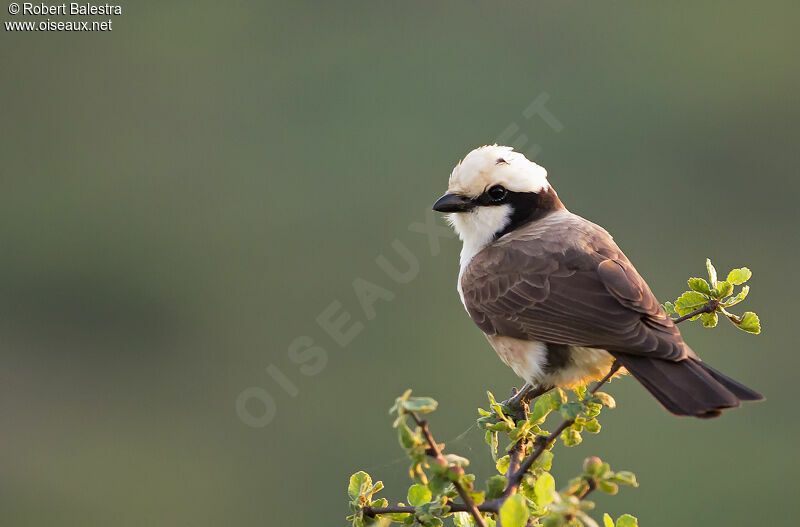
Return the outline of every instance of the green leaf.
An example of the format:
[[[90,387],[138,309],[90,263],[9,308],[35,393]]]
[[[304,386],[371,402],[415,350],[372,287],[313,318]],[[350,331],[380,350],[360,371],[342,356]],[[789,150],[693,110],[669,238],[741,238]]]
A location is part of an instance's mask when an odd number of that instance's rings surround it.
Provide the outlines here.
[[[584,424],[584,428],[587,432],[595,434],[600,432],[601,426],[598,420],[594,418],[587,420]]]
[[[496,461],[496,468],[500,474],[504,474],[506,473],[510,464],[510,455],[506,455]]]
[[[405,410],[411,412],[417,412],[426,413],[434,411],[438,405],[437,401],[429,397],[409,397],[407,400],[403,401],[402,405]]]
[[[408,500],[410,505],[416,507],[429,503],[432,497],[432,494],[430,490],[426,485],[418,484],[413,484],[408,491]]]
[[[603,523],[604,527],[615,527],[614,524],[613,520],[611,517],[608,513],[604,513],[603,518]]]
[[[716,286],[717,280],[717,273],[710,259],[708,257],[706,260],[706,265],[709,277],[709,280],[712,287]]]
[[[738,328],[750,333],[757,334],[761,332],[760,322],[759,318],[755,313],[751,312],[745,312],[740,320],[739,324],[737,326]]]
[[[565,446],[570,447],[578,445],[582,441],[582,437],[580,433],[573,428],[571,427],[563,431],[560,438],[564,441]]]
[[[534,469],[541,469],[547,471],[551,469],[554,455],[550,450],[545,450],[541,455],[534,463]]]
[[[604,392],[599,391],[594,394],[593,399],[597,402],[611,409],[615,409],[616,405],[615,399],[610,395]]]
[[[476,525],[470,513],[466,512],[459,512],[453,514],[454,523],[456,527],[473,527]]]
[[[618,518],[616,523],[616,527],[638,527],[638,520],[633,516],[629,514],[624,514]]]
[[[501,522],[504,527],[524,527],[527,523],[530,514],[526,502],[525,497],[520,494],[515,494],[508,498],[503,504],[500,510],[499,514]]]
[[[729,282],[734,285],[739,285],[744,283],[748,281],[752,276],[752,272],[748,268],[744,267],[745,268],[734,269],[729,273],[726,279]]]
[[[485,441],[489,446],[492,457],[496,462],[497,456],[498,440],[498,436],[497,432],[491,430],[487,430],[485,436]]]
[[[562,416],[565,420],[573,420],[579,416],[584,406],[580,403],[573,402],[561,405],[560,412]]]
[[[553,502],[555,489],[555,481],[552,475],[547,472],[543,472],[537,479],[534,485],[534,491],[536,498],[536,504],[539,509],[543,509]]]
[[[693,277],[688,279],[688,284],[691,289],[697,292],[707,295],[711,295],[711,289],[708,283],[704,279],[700,278]]]
[[[507,484],[506,478],[502,475],[494,475],[486,481],[486,494],[485,496],[487,500],[491,500],[500,497],[503,493]]]
[[[638,482],[636,478],[635,474],[629,471],[618,471],[614,476],[614,480],[620,483],[625,485],[634,487],[638,487]]]
[[[733,286],[730,282],[724,281],[719,281],[715,287],[712,292],[712,296],[718,299],[722,299],[732,294],[733,290]]]
[[[723,304],[726,308],[737,304],[744,300],[747,296],[749,292],[750,286],[744,285],[739,293],[735,296],[726,300]]]
[[[536,399],[533,410],[528,414],[528,420],[533,424],[539,424],[544,421],[544,420],[553,408],[553,400],[550,392],[542,395]]]
[[[413,447],[418,443],[418,439],[408,426],[404,423],[400,423],[398,427],[398,439],[402,447],[408,449]]]
[[[450,465],[463,466],[469,466],[469,461],[467,458],[454,454],[445,454],[445,459]]]
[[[710,313],[703,313],[700,317],[704,327],[711,328],[715,327],[718,322],[718,316],[716,312]]]
[[[675,307],[673,303],[668,301],[663,304],[662,307],[667,314],[670,315],[676,314]]]
[[[708,299],[700,293],[692,291],[687,291],[680,296],[676,301],[675,306],[676,311],[682,316],[705,305]]]
[[[618,484],[607,481],[602,480],[598,480],[597,483],[598,489],[608,494],[613,495],[617,494],[619,489]]]
[[[351,476],[349,481],[348,492],[349,497],[354,500],[367,492],[372,486],[372,479],[365,471],[359,471]]]

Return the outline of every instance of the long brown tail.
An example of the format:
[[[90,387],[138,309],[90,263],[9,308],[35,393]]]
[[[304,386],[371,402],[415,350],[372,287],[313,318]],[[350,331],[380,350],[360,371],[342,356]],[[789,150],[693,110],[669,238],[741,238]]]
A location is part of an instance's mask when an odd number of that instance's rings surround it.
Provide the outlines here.
[[[722,410],[739,406],[741,401],[755,401],[764,399],[761,395],[712,368],[699,360],[690,358],[676,362],[621,353],[614,355],[639,382],[669,411],[677,415],[686,415],[701,418],[710,418],[719,416]]]

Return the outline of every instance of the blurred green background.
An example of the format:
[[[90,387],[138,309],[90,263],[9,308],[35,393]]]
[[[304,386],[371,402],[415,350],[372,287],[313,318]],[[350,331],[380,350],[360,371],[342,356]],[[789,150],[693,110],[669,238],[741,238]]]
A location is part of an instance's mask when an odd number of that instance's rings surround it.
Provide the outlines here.
[[[347,477],[359,468],[386,482],[388,499],[405,498],[406,465],[386,411],[407,386],[441,401],[431,428],[450,451],[469,456],[481,480],[493,473],[480,430],[470,427],[488,389],[503,397],[518,380],[497,358],[462,309],[455,290],[459,242],[443,237],[438,255],[409,224],[424,221],[455,163],[472,148],[501,138],[537,156],[568,208],[608,228],[662,300],[674,299],[710,255],[721,270],[746,264],[755,272],[746,308],[760,313],[765,333],[755,338],[724,324],[714,331],[685,326],[684,336],[709,363],[768,397],[709,422],[671,417],[631,378],[610,385],[619,407],[604,414],[604,433],[558,455],[553,471],[562,485],[591,453],[638,474],[641,487],[598,499],[598,511],[633,513],[650,525],[774,525],[786,520],[786,505],[798,492],[796,376],[800,362],[790,307],[798,291],[785,280],[797,267],[800,113],[798,2],[678,2],[648,6],[638,2],[143,2],[127,3],[109,33],[2,33],[0,59],[3,126],[0,130],[0,503],[4,525],[345,525]],[[276,413],[267,427],[251,428],[237,414],[236,399],[248,387],[259,387],[274,400]],[[341,348],[315,320],[334,301],[365,327],[351,343]],[[417,278],[402,286],[390,280],[374,261],[381,253],[402,268],[391,241],[401,241],[420,263]],[[305,375],[286,352],[297,336],[308,336],[327,352],[327,365],[314,376]],[[395,295],[368,321],[352,291],[357,277],[379,284]],[[563,130],[524,110],[541,95]],[[272,365],[294,388],[289,394],[266,370]],[[3,6],[2,21],[42,19],[9,15]]]

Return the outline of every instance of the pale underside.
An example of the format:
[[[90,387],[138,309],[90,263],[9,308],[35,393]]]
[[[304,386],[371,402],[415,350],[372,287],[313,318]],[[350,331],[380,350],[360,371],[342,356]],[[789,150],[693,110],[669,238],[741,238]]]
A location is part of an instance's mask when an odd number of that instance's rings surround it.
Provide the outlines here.
[[[600,349],[570,346],[570,361],[564,366],[548,372],[547,365],[547,348],[544,342],[532,341],[497,335],[485,335],[503,362],[511,368],[522,379],[535,386],[572,388],[602,379],[609,371],[614,360],[613,356],[604,350]],[[623,368],[618,375],[626,373]]]

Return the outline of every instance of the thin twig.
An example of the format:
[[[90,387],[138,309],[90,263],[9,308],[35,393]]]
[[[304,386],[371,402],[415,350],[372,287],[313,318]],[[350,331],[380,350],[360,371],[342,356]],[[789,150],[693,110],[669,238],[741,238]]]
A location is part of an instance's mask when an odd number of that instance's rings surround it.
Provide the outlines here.
[[[446,460],[442,454],[439,446],[434,439],[427,425],[427,422],[419,419],[415,413],[409,412],[412,418],[419,427],[429,446],[429,455],[442,463],[447,464]],[[457,481],[453,481],[453,484],[463,501],[466,508],[466,512],[470,512],[479,527],[487,527],[482,515],[479,511],[479,509],[461,484]]]
[[[588,488],[578,497],[579,501],[583,501],[590,493],[597,489],[597,484],[594,478],[588,480]]]
[[[363,507],[363,511],[366,516],[373,517],[378,514],[397,513],[407,513],[412,514],[417,510],[412,506],[406,506],[394,505],[396,506],[376,507],[367,506]],[[477,506],[477,509],[482,512],[492,513],[496,513],[498,509],[495,501],[490,501]],[[450,502],[448,502],[448,506],[451,512],[471,512],[466,504]]]
[[[719,306],[719,300],[713,299],[707,302],[706,304],[699,308],[676,319],[673,319],[673,322],[677,324],[689,319],[697,315],[707,313],[714,313]]]

